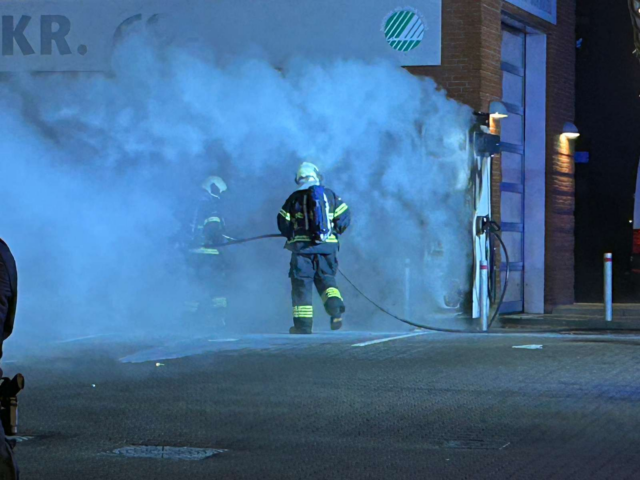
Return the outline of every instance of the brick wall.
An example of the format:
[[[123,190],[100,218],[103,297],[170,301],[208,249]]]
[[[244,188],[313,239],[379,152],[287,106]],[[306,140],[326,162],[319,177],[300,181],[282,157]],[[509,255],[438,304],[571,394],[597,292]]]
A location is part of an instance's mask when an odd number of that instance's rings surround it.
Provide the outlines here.
[[[480,1],[458,0],[443,0],[442,23],[442,61],[439,67],[413,67],[407,68],[411,73],[430,76],[445,89],[450,97],[468,105],[477,111],[487,111],[491,101],[502,98],[501,49],[501,12],[502,0],[484,0]],[[500,157],[496,156],[492,163],[492,214],[495,221],[500,222],[500,184],[502,177]],[[500,261],[500,251],[495,259],[498,266]]]
[[[553,25],[501,0],[443,0],[443,33],[442,65],[438,67],[412,67],[408,69],[413,74],[431,76],[447,91],[450,97],[469,105],[476,110],[486,111],[491,100],[502,98],[501,73],[501,24],[503,11],[548,35],[547,72],[546,220],[545,289],[545,310],[549,311],[556,305],[574,303],[574,193],[575,189],[573,157],[566,142],[560,138],[564,122],[574,120],[575,78],[575,0],[558,0],[557,25]],[[495,219],[500,222],[500,196],[499,187],[501,179],[500,157],[495,157],[493,164],[493,177],[492,206]]]
[[[426,75],[432,77],[448,92],[449,96],[470,106],[475,110],[486,110],[489,101],[501,95],[500,58],[500,10],[501,0],[470,1],[466,0],[443,0],[442,47],[442,64],[437,67],[408,67],[409,72],[419,75]]]
[[[549,33],[548,42],[547,107],[547,148],[546,171],[546,247],[545,266],[546,270],[545,293],[545,307],[548,312],[556,305],[574,303],[575,267],[574,263],[575,227],[574,211],[575,207],[575,165],[567,140],[560,137],[564,123],[575,119],[575,44],[576,0],[558,0],[558,27]]]

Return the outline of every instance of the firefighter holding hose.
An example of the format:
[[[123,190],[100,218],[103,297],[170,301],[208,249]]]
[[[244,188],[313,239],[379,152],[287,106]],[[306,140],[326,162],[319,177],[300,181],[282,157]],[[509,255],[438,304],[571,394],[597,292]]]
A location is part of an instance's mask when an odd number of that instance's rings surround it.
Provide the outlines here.
[[[221,177],[213,175],[205,178],[200,187],[190,219],[188,241],[188,261],[190,268],[193,288],[192,297],[185,304],[186,313],[194,314],[209,325],[226,326],[227,299],[222,294],[225,282],[225,266],[219,250],[212,245],[221,245],[226,241],[223,211],[223,196],[227,190],[227,185]]]
[[[317,166],[309,162],[304,162],[299,168],[295,180],[298,186],[297,190],[291,194],[278,214],[277,221],[281,234],[287,238],[285,248],[292,252],[289,275],[292,286],[293,319],[294,325],[290,330],[290,334],[311,334],[313,323],[312,289],[314,284],[323,301],[326,312],[331,318],[331,330],[340,330],[345,306],[341,293],[337,287],[336,276],[338,269],[337,253],[339,249],[339,236],[343,234],[350,225],[350,209],[337,194],[322,185],[323,178]]]

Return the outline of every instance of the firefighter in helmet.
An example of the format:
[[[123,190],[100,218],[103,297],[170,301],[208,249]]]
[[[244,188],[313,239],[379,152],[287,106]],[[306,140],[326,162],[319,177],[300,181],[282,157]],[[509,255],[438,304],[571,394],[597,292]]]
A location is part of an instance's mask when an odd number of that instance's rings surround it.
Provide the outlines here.
[[[339,249],[339,236],[345,232],[350,223],[350,211],[346,203],[331,190],[322,185],[322,177],[317,166],[309,162],[303,162],[296,175],[297,190],[289,196],[279,213],[277,219],[278,228],[287,239],[285,248],[292,252],[289,275],[292,286],[293,320],[294,325],[290,330],[291,334],[312,334],[313,317],[312,290],[314,284],[323,301],[325,310],[331,318],[331,330],[338,330],[342,325],[342,318],[345,308],[342,295],[337,286],[336,277],[338,270],[337,253]]]
[[[209,176],[203,181],[196,201],[189,227],[190,231],[190,243],[188,251],[188,257],[192,280],[192,298],[185,305],[187,311],[208,322],[226,325],[225,317],[227,305],[227,299],[222,295],[225,274],[224,261],[221,257],[220,252],[215,246],[223,244],[226,239],[224,218],[222,212],[223,197],[228,187],[220,176]]]

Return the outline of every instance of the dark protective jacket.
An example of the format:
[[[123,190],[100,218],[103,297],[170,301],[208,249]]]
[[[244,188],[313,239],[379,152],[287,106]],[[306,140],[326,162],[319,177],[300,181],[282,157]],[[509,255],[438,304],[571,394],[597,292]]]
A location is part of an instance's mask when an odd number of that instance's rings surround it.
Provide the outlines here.
[[[305,228],[305,222],[303,210],[303,198],[307,194],[306,189],[294,192],[287,200],[280,211],[277,219],[279,231],[288,239],[284,247],[295,253],[310,254],[330,254],[339,251],[339,235],[343,234],[350,225],[351,213],[346,203],[330,189],[325,188],[325,192],[329,205],[329,218],[332,223],[333,232],[326,242],[318,244],[311,241],[310,234]]]
[[[18,281],[16,265],[14,258],[7,244],[0,238],[0,317],[2,337],[1,341],[5,340],[10,336],[13,331],[17,303],[18,289]],[[1,347],[0,349],[0,358],[1,356]]]
[[[224,243],[225,237],[224,238],[225,225],[221,210],[221,199],[203,190],[197,199],[190,226],[191,232],[191,249],[200,249],[205,248],[209,245],[220,244]]]
[[[0,239],[0,327],[2,330],[2,336],[0,339],[0,359],[2,356],[2,342],[10,336],[13,330],[17,302],[18,286],[17,270],[14,258],[9,248],[4,241]],[[19,470],[13,454],[13,446],[5,437],[4,427],[0,426],[0,479],[15,480],[20,479]],[[1,368],[0,370],[0,377],[4,376]]]

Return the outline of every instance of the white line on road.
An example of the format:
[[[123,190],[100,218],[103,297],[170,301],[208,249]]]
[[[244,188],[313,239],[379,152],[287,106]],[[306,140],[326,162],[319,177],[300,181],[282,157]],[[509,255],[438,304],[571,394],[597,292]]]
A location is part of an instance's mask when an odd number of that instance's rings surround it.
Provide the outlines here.
[[[363,347],[371,345],[395,340],[400,339],[411,337],[423,335],[433,333],[431,332],[419,332],[410,334],[381,339],[371,341],[352,345],[352,347]]]
[[[59,341],[55,343],[69,343],[79,341],[96,338],[116,335],[114,334],[95,334],[97,335],[92,335],[75,338]]]

